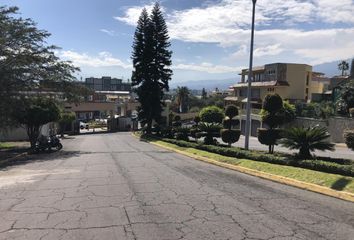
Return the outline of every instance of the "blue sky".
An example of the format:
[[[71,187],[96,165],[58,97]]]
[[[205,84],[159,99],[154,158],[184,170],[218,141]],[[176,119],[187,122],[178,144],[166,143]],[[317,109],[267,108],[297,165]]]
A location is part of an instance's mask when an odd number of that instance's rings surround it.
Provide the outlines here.
[[[70,60],[82,69],[78,77],[110,75],[127,79],[131,77],[131,48],[136,21],[143,7],[151,8],[153,1],[141,0],[7,0],[0,0],[1,5],[18,6],[22,16],[31,18],[38,23],[39,28],[47,30],[53,35],[47,41],[63,48],[56,53],[63,59]],[[248,66],[251,7],[251,0],[161,0],[162,5],[170,33],[173,55],[174,82],[213,79],[238,78],[238,71]],[[294,62],[315,65],[352,58],[354,54],[354,0],[335,1],[331,0],[258,0],[257,5],[255,46],[255,66],[273,62]]]

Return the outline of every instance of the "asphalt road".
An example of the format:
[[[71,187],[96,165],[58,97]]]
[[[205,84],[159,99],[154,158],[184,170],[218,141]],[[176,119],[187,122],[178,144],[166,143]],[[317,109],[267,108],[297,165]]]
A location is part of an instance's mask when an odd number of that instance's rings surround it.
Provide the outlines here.
[[[340,200],[268,181],[197,161],[153,146],[135,139],[128,133],[100,134],[80,136],[63,141],[64,147],[63,151],[49,155],[34,156],[30,161],[0,171],[0,239],[33,239],[37,240],[70,239],[97,240],[130,239],[172,240],[177,239],[336,239],[354,239],[354,204]]]

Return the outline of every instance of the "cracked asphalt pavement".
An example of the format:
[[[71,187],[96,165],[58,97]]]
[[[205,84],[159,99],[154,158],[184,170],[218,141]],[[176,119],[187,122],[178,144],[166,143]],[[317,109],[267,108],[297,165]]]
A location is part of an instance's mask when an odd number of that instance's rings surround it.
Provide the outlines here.
[[[32,159],[22,164],[14,165],[0,171],[0,239],[41,239],[97,239],[101,240],[122,239],[149,239],[153,240],[196,239],[324,239],[349,240],[354,239],[354,203],[348,202],[276,183],[197,161],[187,157],[161,149],[132,137],[129,133],[116,133],[79,136],[63,141],[64,147],[61,152],[31,156]]]

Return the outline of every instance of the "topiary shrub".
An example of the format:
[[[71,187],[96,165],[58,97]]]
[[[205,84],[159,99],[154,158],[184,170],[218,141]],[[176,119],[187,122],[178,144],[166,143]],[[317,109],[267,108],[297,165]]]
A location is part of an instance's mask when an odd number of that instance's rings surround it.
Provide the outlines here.
[[[178,115],[177,114],[174,118],[174,120],[172,124],[173,127],[181,127],[182,126],[181,117]]]
[[[205,137],[204,140],[204,144],[209,145],[216,145],[217,142],[215,138],[214,140],[214,137],[220,137],[220,131],[222,127],[220,124],[214,123],[210,123],[202,122],[201,124],[200,122],[199,128],[201,132],[196,133],[196,135],[199,139],[201,137]]]
[[[220,134],[223,142],[228,143],[230,147],[231,145],[231,144],[236,142],[238,141],[240,137],[241,131],[237,129],[221,129]]]
[[[224,114],[222,109],[218,107],[214,106],[209,106],[204,108],[200,111],[199,116],[202,122],[211,123],[222,123],[222,121],[224,118]]]
[[[274,146],[276,143],[279,138],[280,140],[281,134],[281,129],[271,129],[259,128],[257,129],[258,139],[261,144],[268,145],[269,147],[269,153],[273,153],[274,151]]]
[[[224,129],[220,130],[220,134],[223,142],[227,143],[230,147],[232,143],[238,142],[241,132],[240,130],[233,129],[231,128],[239,124],[239,120],[237,119],[233,119],[234,117],[238,115],[238,108],[234,105],[228,105],[225,110],[225,114],[226,116],[224,120],[223,121],[223,125]]]
[[[277,141],[280,137],[279,130],[274,130],[278,127],[285,123],[293,120],[293,114],[296,110],[286,103],[286,108],[284,108],[284,104],[281,97],[277,94],[268,94],[264,99],[261,113],[262,121],[265,124],[269,126],[269,129],[258,129],[258,139],[260,143],[264,144],[269,146],[269,153],[274,153],[274,147],[277,143]]]
[[[198,126],[198,125],[201,120],[201,119],[198,115],[194,117],[193,121],[195,122],[196,126]]]
[[[354,130],[347,130],[344,132],[344,136],[345,142],[348,148],[351,148],[349,149],[354,150]]]
[[[176,135],[176,140],[190,141],[189,140],[189,139],[188,135],[190,130],[189,129],[189,128],[182,127],[178,127],[177,129],[176,127],[176,132],[175,137]]]
[[[198,132],[199,134],[200,130],[198,126],[192,126],[194,127],[190,128],[190,136],[194,138],[197,143],[197,139],[199,138],[197,135]]]

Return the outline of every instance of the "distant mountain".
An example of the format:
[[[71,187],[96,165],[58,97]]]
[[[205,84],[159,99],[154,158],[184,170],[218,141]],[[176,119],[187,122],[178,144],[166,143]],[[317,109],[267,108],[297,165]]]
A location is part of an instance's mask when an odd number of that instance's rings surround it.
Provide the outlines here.
[[[224,90],[228,89],[231,85],[233,85],[238,82],[239,82],[239,80],[235,78],[231,78],[229,79],[207,80],[199,80],[193,81],[179,82],[173,83],[175,82],[171,82],[170,87],[172,89],[177,87],[178,86],[186,86],[190,89],[200,90],[203,88],[210,91],[211,90],[215,90],[216,87],[220,90]]]
[[[338,69],[338,65],[339,61],[333,61],[335,62],[331,62],[318,65],[313,66],[313,71],[318,72],[326,73],[324,74],[329,77],[330,77],[341,74],[340,73],[340,71]]]

